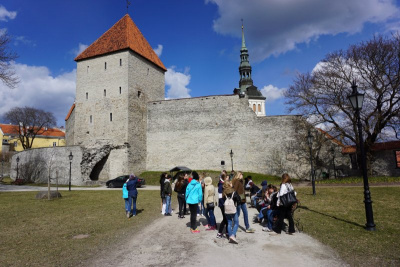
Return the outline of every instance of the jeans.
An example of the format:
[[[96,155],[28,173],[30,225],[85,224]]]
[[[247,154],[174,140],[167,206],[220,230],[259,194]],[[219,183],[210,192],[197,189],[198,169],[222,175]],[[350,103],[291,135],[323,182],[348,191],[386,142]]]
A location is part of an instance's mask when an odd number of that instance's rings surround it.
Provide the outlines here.
[[[205,211],[205,216],[209,225],[215,227],[216,227],[216,220],[214,214],[214,208],[206,208]]]
[[[248,219],[248,214],[247,207],[246,203],[242,203],[237,205],[237,210],[236,214],[237,214],[239,218],[240,214],[240,210],[244,211],[243,212],[244,217],[244,221],[246,229],[249,229],[250,227]]]
[[[267,226],[269,229],[273,229],[273,220],[275,216],[278,213],[276,212],[278,211],[269,209],[267,212],[267,216],[268,220],[267,222]]]
[[[166,199],[166,203],[165,214],[168,214],[170,210],[171,200],[171,196],[167,196],[165,197]]]
[[[220,206],[221,212],[223,216],[223,220],[220,224],[218,232],[221,233],[223,232],[223,228],[226,227],[226,233],[228,233],[228,225],[226,216],[224,206]]]
[[[236,214],[226,214],[227,221],[228,225],[228,233],[229,237],[234,236],[236,236],[236,233],[238,229],[239,225],[238,213],[234,213]],[[232,227],[232,220],[234,224]]]
[[[129,196],[128,199],[129,202],[128,207],[129,207],[128,210],[131,210],[132,215],[136,215],[136,204],[137,196]],[[132,203],[133,204],[133,208],[132,205]],[[132,207],[132,210],[131,208]]]
[[[197,228],[197,224],[196,220],[197,214],[196,212],[198,207],[198,204],[189,204],[190,215],[190,219],[191,229],[195,230]]]
[[[183,197],[178,195],[177,200],[178,198],[179,210],[179,216],[183,216],[185,215],[185,211],[184,207],[185,203],[185,199],[183,195]]]
[[[266,207],[262,207],[264,208],[261,208],[257,217],[260,219],[263,219],[264,217],[263,211],[268,208]]]
[[[204,211],[205,211],[203,202],[204,201],[200,202],[197,209],[197,213],[199,214],[203,214],[204,216]]]
[[[129,202],[129,198],[124,198],[125,204],[125,208],[126,212],[129,212],[130,210]]]

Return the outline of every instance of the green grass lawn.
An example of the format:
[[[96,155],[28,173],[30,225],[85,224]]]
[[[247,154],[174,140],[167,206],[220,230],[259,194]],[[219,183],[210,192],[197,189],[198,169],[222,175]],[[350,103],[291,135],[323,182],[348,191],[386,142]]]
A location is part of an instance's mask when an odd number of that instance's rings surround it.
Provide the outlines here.
[[[328,188],[317,188],[317,195],[313,196],[309,188],[297,188],[298,197],[301,202],[300,206],[295,213],[295,221],[300,229],[339,252],[340,256],[352,266],[400,266],[400,243],[399,239],[400,233],[400,187],[370,187],[373,203],[374,219],[377,230],[373,232],[367,231],[363,228],[366,222],[363,189],[362,187],[336,187]]]
[[[127,220],[121,191],[63,191],[61,200],[35,200],[36,192],[12,192],[0,193],[0,224],[3,228],[0,232],[0,266],[74,266],[106,249],[112,249],[114,244],[130,238],[153,220],[155,212],[160,208],[159,191],[140,191],[137,204],[138,210],[142,210],[137,216]],[[81,239],[74,239],[73,237],[81,234],[88,234],[89,238]]]
[[[329,179],[321,180],[317,180],[316,183],[321,185],[326,184],[362,184],[363,182],[363,178],[361,177],[343,177],[345,178]],[[383,176],[381,177],[368,177],[368,180],[370,184],[379,183],[396,183],[400,182],[400,177],[393,177]]]

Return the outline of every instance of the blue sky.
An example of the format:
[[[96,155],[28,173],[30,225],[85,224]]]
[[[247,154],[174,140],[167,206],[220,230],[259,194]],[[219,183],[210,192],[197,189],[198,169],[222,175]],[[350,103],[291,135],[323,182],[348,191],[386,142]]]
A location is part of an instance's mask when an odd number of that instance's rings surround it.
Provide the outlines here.
[[[238,70],[241,41],[241,19],[244,19],[246,43],[249,50],[251,64],[253,68],[253,81],[267,98],[266,115],[279,115],[286,114],[282,93],[291,83],[297,72],[311,71],[326,54],[335,50],[346,49],[349,45],[372,38],[374,34],[389,34],[400,29],[400,2],[387,0],[338,0],[334,1],[314,0],[147,0],[130,0],[129,14],[153,48],[160,54],[160,58],[168,69],[166,76],[166,98],[192,97],[217,94],[229,94],[238,86],[239,76]],[[0,116],[15,106],[33,106],[54,112],[58,126],[64,125],[64,119],[75,97],[75,72],[76,64],[73,59],[79,52],[94,41],[126,14],[126,0],[72,0],[66,1],[44,0],[31,1],[25,0],[3,0],[0,4],[0,32],[7,31],[13,38],[10,47],[20,56],[13,65],[21,81],[17,89],[9,89],[0,83]]]

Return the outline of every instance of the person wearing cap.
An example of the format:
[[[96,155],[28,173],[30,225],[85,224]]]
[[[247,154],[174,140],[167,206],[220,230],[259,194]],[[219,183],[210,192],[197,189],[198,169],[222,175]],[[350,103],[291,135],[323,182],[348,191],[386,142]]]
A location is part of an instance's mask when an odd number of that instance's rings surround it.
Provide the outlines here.
[[[131,174],[129,178],[129,180],[127,184],[128,196],[129,204],[129,208],[131,211],[131,216],[136,216],[136,204],[138,193],[137,188],[138,180],[135,174]]]
[[[190,229],[192,233],[198,233],[201,231],[197,229],[197,224],[196,220],[197,216],[197,211],[198,205],[202,200],[203,196],[201,183],[200,185],[199,180],[199,176],[197,172],[193,170],[192,175],[193,179],[192,180],[188,185],[186,189],[185,196],[186,203],[189,205],[190,213],[190,221],[191,229]]]

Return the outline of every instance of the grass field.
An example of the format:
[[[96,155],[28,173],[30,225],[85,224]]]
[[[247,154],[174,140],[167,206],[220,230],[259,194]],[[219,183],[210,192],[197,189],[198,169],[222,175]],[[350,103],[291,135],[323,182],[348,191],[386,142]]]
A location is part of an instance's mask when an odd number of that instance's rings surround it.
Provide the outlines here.
[[[373,203],[374,219],[377,230],[373,232],[367,231],[363,228],[366,222],[363,189],[362,187],[336,187],[326,188],[318,188],[316,197],[312,195],[309,188],[297,188],[298,197],[301,202],[300,206],[295,213],[295,221],[300,229],[327,245],[338,251],[340,256],[352,266],[400,266],[400,243],[399,239],[400,233],[400,187],[370,187]]]
[[[154,219],[154,212],[159,210],[159,191],[140,191],[137,204],[140,212],[137,216],[127,220],[125,213],[121,191],[63,191],[61,200],[35,200],[36,192],[14,192],[0,193],[0,224],[3,228],[0,232],[0,266],[74,266],[106,249],[112,249],[115,243],[122,242],[147,225]],[[88,238],[74,240],[74,236],[88,234]]]
[[[363,178],[361,177],[343,177],[345,178],[329,179],[321,180],[317,180],[316,183],[321,185],[326,184],[359,184],[363,183]],[[400,177],[393,177],[383,176],[381,177],[368,177],[368,180],[370,184],[381,183],[396,183],[400,182]]]

